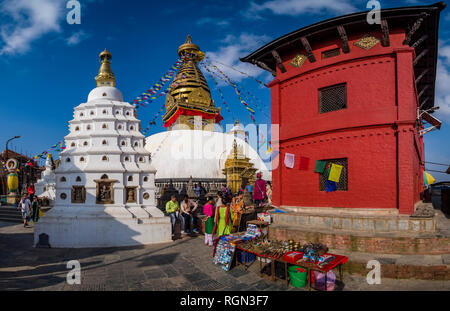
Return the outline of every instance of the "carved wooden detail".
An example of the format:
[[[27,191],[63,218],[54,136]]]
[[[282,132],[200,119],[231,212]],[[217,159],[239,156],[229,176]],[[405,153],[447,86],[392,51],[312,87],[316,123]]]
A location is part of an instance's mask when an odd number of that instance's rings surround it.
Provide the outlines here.
[[[136,203],[137,201],[137,190],[136,192],[137,187],[126,187],[126,202],[129,203]]]
[[[316,60],[312,51],[312,49],[307,38],[305,37],[301,37],[300,39],[302,43],[302,44],[305,49],[307,53],[307,56],[310,62],[315,62]]]
[[[429,49],[427,49],[423,50],[419,55],[417,55],[413,62],[413,64],[415,67],[420,60],[421,59],[429,52]]]
[[[280,68],[281,72],[284,73],[286,72],[286,69],[283,64],[282,60],[280,56],[276,50],[272,50],[271,52],[277,63],[279,68]]]
[[[96,203],[99,204],[114,204],[114,189],[113,184],[118,181],[117,180],[107,179],[102,179],[98,180],[93,180],[97,183],[96,194]]]
[[[383,47],[387,47],[390,46],[389,29],[388,24],[386,19],[382,19],[384,20],[381,20],[381,27],[383,36],[382,39],[381,43]]]
[[[71,192],[71,202],[76,204],[80,204],[85,203],[86,199],[86,190],[84,186],[73,186]]]
[[[411,47],[415,48],[419,46],[422,43],[428,38],[428,35],[423,35],[425,36],[420,37]]]
[[[349,53],[350,51],[349,43],[347,35],[345,29],[342,25],[336,26],[340,36],[343,43],[343,49],[342,49],[344,53]]]
[[[419,29],[423,22],[425,17],[426,18],[430,15],[426,13],[423,13],[420,18],[416,21],[406,35],[405,39],[403,42],[404,45],[409,45],[411,41],[412,37],[417,30]]]

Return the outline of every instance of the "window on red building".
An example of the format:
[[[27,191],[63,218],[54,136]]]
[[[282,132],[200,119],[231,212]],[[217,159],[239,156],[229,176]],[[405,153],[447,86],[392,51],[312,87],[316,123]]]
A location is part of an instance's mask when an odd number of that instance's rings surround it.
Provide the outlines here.
[[[335,85],[319,89],[319,107],[320,113],[325,113],[329,112],[343,109],[347,108],[347,86],[346,82],[341,84]]]
[[[332,164],[335,164],[343,166],[343,167],[339,181],[336,185],[337,191],[348,191],[348,159],[346,158],[341,158],[339,159],[332,159],[322,160],[327,162],[327,168]],[[321,174],[320,175],[320,191],[326,191],[326,182],[328,178],[328,169],[325,169],[325,171]]]
[[[322,52],[322,59],[324,59],[340,55],[340,48],[335,48],[337,49],[333,49]]]

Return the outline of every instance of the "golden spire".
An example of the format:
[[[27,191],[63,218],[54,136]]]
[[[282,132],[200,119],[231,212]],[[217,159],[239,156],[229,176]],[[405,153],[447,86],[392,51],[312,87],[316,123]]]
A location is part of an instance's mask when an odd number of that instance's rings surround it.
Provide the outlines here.
[[[166,113],[163,117],[164,121],[168,120],[175,112],[179,106],[189,109],[200,109],[212,113],[217,113],[220,111],[215,106],[214,102],[211,98],[211,95],[209,87],[203,74],[196,64],[203,59],[205,55],[196,44],[193,43],[190,35],[188,35],[185,43],[178,47],[178,55],[182,58],[183,62],[182,66],[178,71],[171,85],[171,89],[166,98]],[[208,122],[216,122],[213,120],[208,120]]]
[[[101,65],[98,74],[95,78],[97,85],[97,87],[106,86],[110,86],[115,87],[115,77],[112,70],[111,65],[112,54],[106,49],[104,51],[100,53],[99,58]]]

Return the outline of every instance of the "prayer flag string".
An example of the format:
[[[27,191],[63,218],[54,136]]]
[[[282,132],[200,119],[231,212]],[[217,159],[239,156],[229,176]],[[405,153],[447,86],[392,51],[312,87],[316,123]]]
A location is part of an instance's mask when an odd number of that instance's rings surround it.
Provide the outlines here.
[[[211,71],[208,67],[204,66],[204,68],[207,72],[208,70],[208,74],[215,84],[218,90],[222,100],[222,105],[225,106],[226,110],[230,113],[233,120],[236,120],[233,113],[232,112],[226,102],[224,98],[224,96],[221,90],[217,81],[214,77],[212,72]]]
[[[204,58],[207,59],[211,64],[211,62],[215,62],[221,65],[231,69],[248,77],[253,79],[254,80],[258,83],[265,87],[268,87],[268,85],[252,76],[233,67],[229,65],[227,65],[219,61],[215,60],[213,60],[207,56]]]

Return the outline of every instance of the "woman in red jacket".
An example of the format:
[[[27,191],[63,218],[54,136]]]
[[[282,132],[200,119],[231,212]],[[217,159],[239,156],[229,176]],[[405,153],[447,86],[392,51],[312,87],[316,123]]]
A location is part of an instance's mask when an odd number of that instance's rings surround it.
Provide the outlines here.
[[[262,176],[261,172],[257,172],[257,179],[255,182],[254,190],[253,195],[253,199],[256,207],[258,207],[262,206],[263,202],[266,197],[266,181],[261,178]]]
[[[28,187],[28,192],[27,190],[31,203],[33,200],[33,198],[35,194],[35,188],[33,183],[31,183]]]

